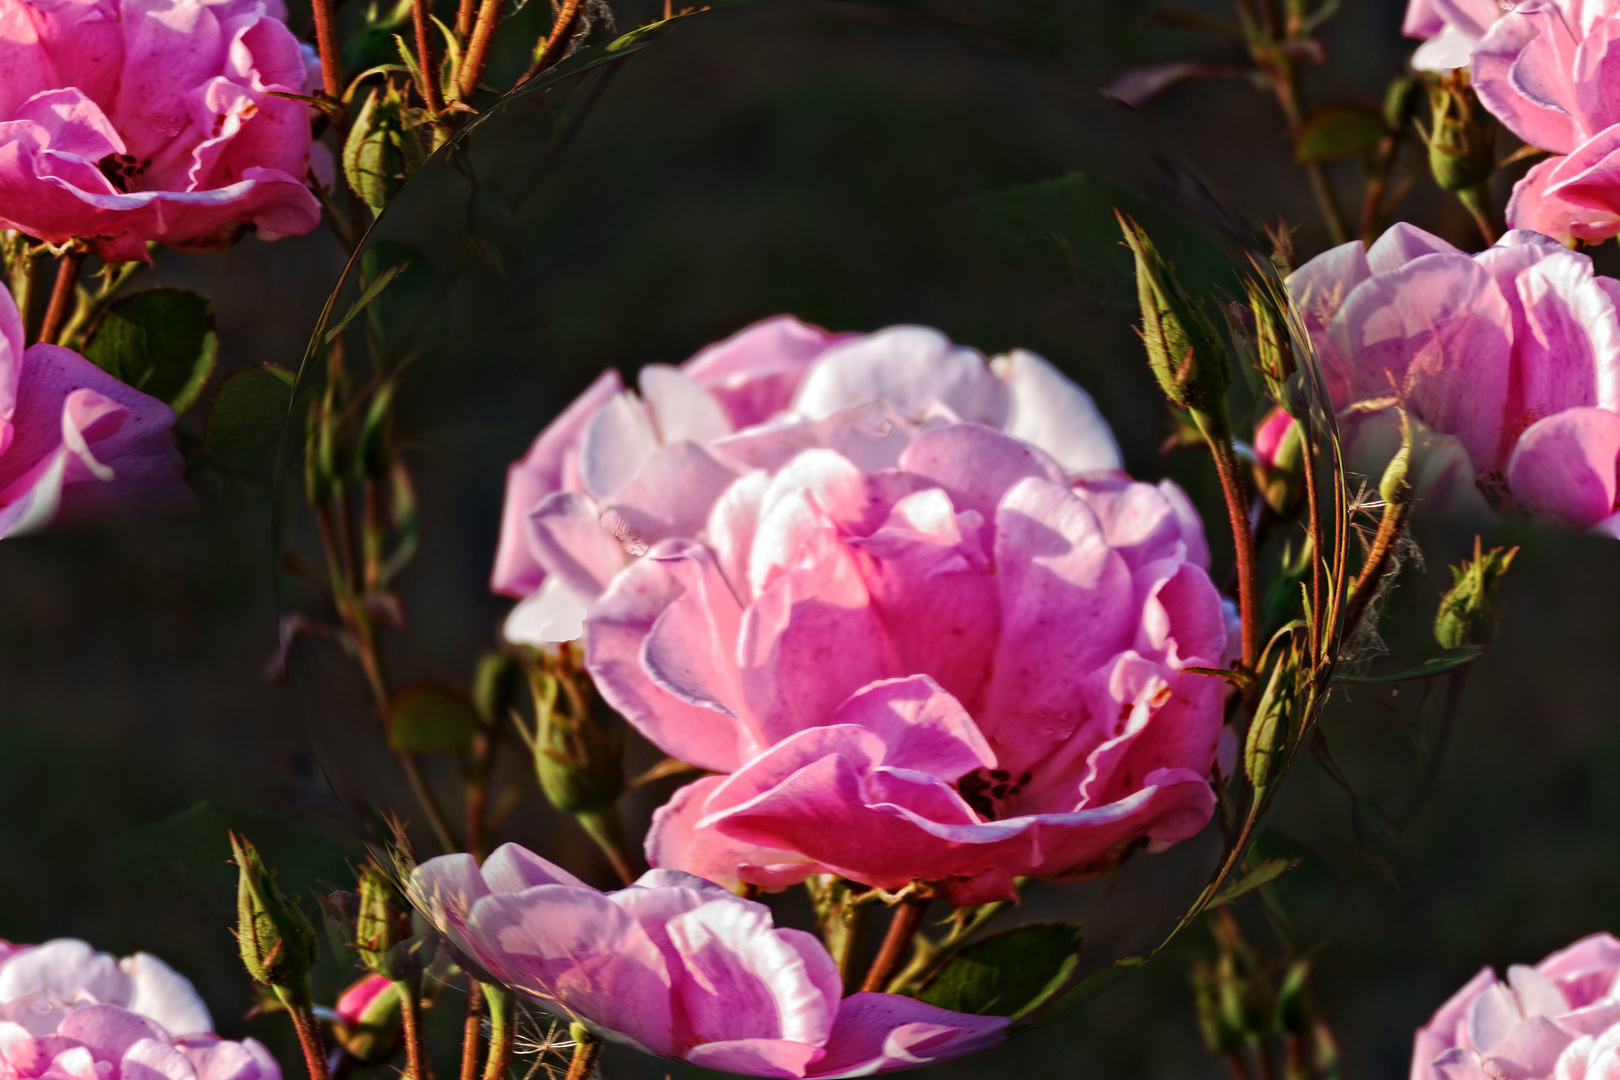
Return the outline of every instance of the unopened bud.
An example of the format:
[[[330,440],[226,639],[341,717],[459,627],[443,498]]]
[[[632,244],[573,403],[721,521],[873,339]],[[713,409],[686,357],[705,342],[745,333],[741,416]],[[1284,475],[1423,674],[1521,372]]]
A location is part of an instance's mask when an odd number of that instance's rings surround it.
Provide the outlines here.
[[[1303,486],[1304,471],[1307,466],[1300,426],[1283,408],[1277,406],[1256,428],[1253,444],[1256,461],[1255,476],[1258,488],[1272,510],[1280,517],[1290,518],[1298,508]]]
[[[410,911],[405,905],[396,886],[383,869],[374,862],[367,862],[361,869],[358,911],[355,922],[355,947],[360,963],[371,972],[393,981],[404,979],[420,971],[421,965],[416,959]]]
[[[1386,467],[1379,484],[1379,495],[1386,506],[1393,507],[1411,500],[1411,488],[1407,481],[1413,451],[1414,437],[1411,415],[1405,408],[1399,409],[1401,437],[1399,448]]]
[[[1473,558],[1451,568],[1454,576],[1454,585],[1441,600],[1434,626],[1435,640],[1445,649],[1488,645],[1494,636],[1496,624],[1500,613],[1499,588],[1519,549],[1494,548],[1484,554],[1480,539],[1476,536]]]
[[[1304,714],[1305,690],[1301,680],[1302,668],[1300,651],[1290,643],[1274,663],[1269,680],[1258,704],[1245,739],[1244,766],[1249,780],[1257,790],[1266,789],[1289,760],[1297,743]]]
[[[1431,128],[1424,134],[1428,147],[1431,170],[1438,185],[1449,191],[1465,191],[1485,182],[1495,170],[1496,123],[1485,110],[1471,86],[1467,69],[1459,68],[1449,72],[1430,76],[1427,86],[1431,110]]]
[[[336,1003],[332,1031],[335,1040],[362,1065],[379,1064],[391,1057],[399,1045],[402,1034],[402,1016],[400,987],[381,975],[368,974],[345,990]]]
[[[318,958],[319,948],[315,930],[299,905],[284,895],[252,844],[245,838],[233,832],[230,838],[239,872],[237,937],[241,956],[250,975],[258,982],[277,988],[301,988]]]
[[[372,91],[355,117],[342,153],[342,167],[350,186],[374,214],[379,214],[426,159],[426,147],[414,124],[405,95],[390,81],[383,89]]]
[[[1278,291],[1266,282],[1251,278],[1245,283],[1254,322],[1254,347],[1256,368],[1276,401],[1287,401],[1287,383],[1297,369],[1291,334]]]
[[[624,791],[623,740],[609,737],[594,720],[580,693],[570,694],[569,709],[558,708],[559,679],[575,679],[573,672],[549,673],[538,674],[535,679],[535,696],[538,713],[538,736],[535,746],[535,762],[540,783],[551,803],[559,809],[575,815],[612,805]]]
[[[1187,293],[1174,274],[1174,268],[1160,256],[1145,230],[1116,211],[1123,235],[1134,256],[1142,323],[1140,331],[1152,372],[1172,404],[1209,416],[1223,415],[1231,376],[1227,347],[1203,309],[1201,301]]]

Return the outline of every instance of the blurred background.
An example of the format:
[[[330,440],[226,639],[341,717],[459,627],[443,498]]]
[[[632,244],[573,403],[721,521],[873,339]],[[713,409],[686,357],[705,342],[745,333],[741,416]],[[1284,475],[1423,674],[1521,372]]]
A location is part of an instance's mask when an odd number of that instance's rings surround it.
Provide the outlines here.
[[[243,1019],[255,999],[229,935],[234,899],[225,828],[242,828],[260,845],[290,891],[345,886],[361,847],[312,747],[304,697],[263,677],[277,640],[268,486],[202,477],[198,516],[123,529],[62,532],[0,544],[0,939],[22,942],[77,935],[115,953],[156,952],[197,982],[224,1035],[252,1034],[272,1045],[290,1078],[302,1070],[279,1018]],[[1620,905],[1620,864],[1609,841],[1620,804],[1620,732],[1613,728],[1620,626],[1610,613],[1620,579],[1610,542],[1529,532],[1496,540],[1523,544],[1495,651],[1468,679],[1457,736],[1433,797],[1401,841],[1398,888],[1372,878],[1344,903],[1313,976],[1315,1004],[1336,1035],[1348,1077],[1400,1076],[1407,1069],[1412,1031],[1480,966],[1532,961],[1588,932],[1613,928]],[[842,330],[929,319],[989,353],[1021,344],[1045,353],[1087,385],[1118,432],[1134,476],[1182,481],[1214,522],[1208,463],[1189,452],[1158,453],[1169,427],[1144,363],[1097,370],[1064,346],[1078,301],[1032,294],[1025,305],[951,324],[950,309],[974,305],[919,285],[871,297],[805,290],[800,315]],[[991,1057],[939,1065],[925,1075],[966,1077],[987,1069],[1031,1076],[1214,1077],[1225,1069],[1201,1047],[1187,985],[1188,962],[1209,940],[1195,927],[1136,978]],[[1238,64],[1238,48],[1218,38],[1143,25],[1160,3],[1135,0],[900,0],[884,6],[977,29],[997,57],[1030,53],[1035,70],[1105,83],[1130,66],[1176,60]],[[1303,259],[1328,245],[1272,101],[1238,78],[1178,85],[1142,110],[1144,120],[1251,221],[1288,219]],[[267,361],[295,367],[345,259],[337,242],[323,231],[270,244],[250,239],[218,256],[162,256],[141,282],[197,288],[213,297],[224,370]],[[1305,70],[1307,101],[1378,103],[1414,44],[1400,37],[1399,0],[1365,0],[1342,9],[1321,31],[1329,64]],[[1346,797],[1311,760],[1301,760],[1270,820],[1276,832],[1318,856],[1289,884],[1300,904],[1322,908],[1336,893],[1332,878],[1358,872]],[[1372,688],[1332,701],[1323,724],[1342,762],[1365,794],[1397,803],[1413,771],[1411,748]],[[1117,882],[1087,886],[1098,917],[1088,923],[1088,956],[1118,955],[1146,931],[1118,918],[1119,901],[1152,887],[1173,893],[1151,925],[1195,884],[1199,848],[1131,862]],[[651,349],[627,307],[600,295],[580,320],[619,326],[620,351],[605,354],[628,376],[642,362],[674,363],[718,334],[701,318],[670,324]],[[1438,585],[1463,538],[1419,531],[1430,565],[1391,598],[1391,623],[1408,629],[1391,647],[1421,649]],[[595,373],[578,360],[548,365],[543,379],[506,401],[518,448]],[[606,868],[572,823],[532,796],[520,809],[526,841],[606,885]],[[435,603],[413,609],[427,637],[455,635],[464,623],[491,629],[500,603],[481,594],[463,611],[450,598],[482,588],[476,571],[469,580],[416,583]],[[1464,246],[1477,246],[1462,207],[1421,179],[1399,212]],[[467,550],[493,550],[494,519],[443,526]],[[667,1064],[610,1054],[607,1077],[658,1076]],[[613,5],[621,30],[656,17],[661,4],[621,0]],[[1356,200],[1355,169],[1334,174],[1344,206]],[[1063,906],[1036,887],[1029,918]],[[1192,0],[1180,6],[1224,18],[1221,0]],[[499,461],[516,455],[504,443],[481,449]],[[341,975],[322,970],[327,996]]]

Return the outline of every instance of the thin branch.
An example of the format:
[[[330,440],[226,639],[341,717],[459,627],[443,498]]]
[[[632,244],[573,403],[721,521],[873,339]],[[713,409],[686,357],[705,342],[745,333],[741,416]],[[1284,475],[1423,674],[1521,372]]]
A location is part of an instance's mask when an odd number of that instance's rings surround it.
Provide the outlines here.
[[[418,91],[429,114],[436,117],[442,111],[443,106],[437,86],[430,32],[430,13],[428,9],[428,0],[412,0],[413,23],[418,66],[421,76]]]
[[[879,951],[860,988],[869,992],[883,992],[898,969],[908,947],[921,924],[928,904],[927,899],[908,899],[897,906]]]
[[[1257,582],[1254,561],[1254,545],[1247,506],[1248,500],[1238,468],[1237,458],[1229,442],[1218,438],[1209,441],[1229,514],[1235,547],[1242,629],[1242,663],[1245,671],[1253,673],[1258,662],[1260,632]]]
[[[482,0],[463,62],[459,82],[461,100],[468,101],[474,96],[487,61],[490,44],[500,18],[501,0]]]
[[[78,280],[87,254],[79,250],[72,250],[60,257],[57,274],[38,340],[42,343],[55,344],[68,319],[70,303],[75,299]]]
[[[312,6],[316,30],[317,45],[322,75],[322,88],[326,97],[335,102],[341,100],[343,89],[342,62],[335,31],[333,7],[333,0],[313,0]]]
[[[564,0],[550,34],[537,43],[534,60],[518,83],[526,82],[560,58],[559,48],[565,45],[572,32],[572,27],[582,6],[582,0]]]

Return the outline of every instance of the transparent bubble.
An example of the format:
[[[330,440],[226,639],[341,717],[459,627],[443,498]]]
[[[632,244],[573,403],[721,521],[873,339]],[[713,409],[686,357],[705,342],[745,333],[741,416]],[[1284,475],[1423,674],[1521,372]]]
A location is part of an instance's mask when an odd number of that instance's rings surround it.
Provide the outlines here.
[[[613,51],[586,56],[495,105],[427,163],[369,232],[330,304],[301,372],[282,456],[279,535],[283,611],[302,632],[290,650],[290,677],[305,699],[320,760],[358,828],[380,851],[399,820],[421,859],[454,848],[518,841],[602,888],[614,885],[614,869],[578,823],[549,803],[516,726],[534,728],[535,701],[520,677],[496,693],[479,658],[517,649],[502,638],[517,599],[491,590],[509,465],[608,368],[633,389],[644,365],[674,366],[759,321],[787,313],[830,332],[867,334],[898,325],[933,327],[986,358],[1029,349],[1085,389],[1108,424],[1131,478],[1180,484],[1202,516],[1215,586],[1224,589],[1234,561],[1225,505],[1207,452],[1164,447],[1178,433],[1144,356],[1136,280],[1115,211],[1142,225],[1217,327],[1254,277],[1285,297],[1263,243],[1137,115],[1054,63],[957,24],[850,4],[769,3],[699,13]],[[1156,945],[1208,879],[1222,843],[1214,826],[1158,854],[1140,851],[1142,836],[1074,874],[1081,884],[1036,884],[1005,925],[1056,919],[1084,922],[1086,972]],[[980,404],[971,395],[952,406],[851,400],[848,427],[806,434],[822,446],[875,446],[947,425]],[[1314,417],[1319,447],[1332,447],[1333,425],[1308,346],[1295,319],[1290,411]],[[652,812],[695,774],[685,772],[633,786],[619,801],[633,862]],[[627,567],[656,554],[671,530],[593,503]],[[626,737],[625,771],[634,777],[657,768],[667,754],[601,707],[594,714],[611,740]],[[1265,412],[1257,382],[1233,376],[1233,433],[1246,447]],[[652,411],[651,435],[700,429],[712,404],[683,402]],[[531,627],[531,641],[564,637],[592,596],[573,597]],[[767,894],[780,924],[810,927],[809,909],[799,888]],[[560,466],[576,493],[616,461],[576,455]],[[354,585],[346,623],[323,568],[334,558]],[[1331,452],[1316,463],[1326,519],[1340,488]],[[855,641],[826,670],[866,663]],[[371,422],[380,387],[388,387],[389,423]],[[310,434],[326,414],[334,451]],[[1054,627],[1053,635],[1086,635],[1084,624]],[[470,844],[468,814],[484,823]],[[1074,702],[1065,731],[1088,707]]]

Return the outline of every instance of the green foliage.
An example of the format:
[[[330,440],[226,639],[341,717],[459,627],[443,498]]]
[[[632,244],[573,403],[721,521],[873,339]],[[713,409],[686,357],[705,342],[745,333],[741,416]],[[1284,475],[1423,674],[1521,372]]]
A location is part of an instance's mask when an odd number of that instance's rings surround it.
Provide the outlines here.
[[[1297,858],[1276,858],[1264,861],[1253,867],[1238,880],[1227,885],[1210,903],[1209,907],[1219,907],[1230,903],[1250,892],[1270,884],[1304,860]]]
[[[1457,671],[1473,663],[1485,654],[1484,646],[1466,646],[1449,650],[1410,669],[1391,674],[1370,676],[1347,673],[1335,675],[1335,682],[1351,684],[1387,684],[1432,678]]]
[[[1247,777],[1257,790],[1267,789],[1293,754],[1303,722],[1306,699],[1303,684],[1302,654],[1291,640],[1279,654],[1246,735],[1244,751],[1244,766]]]
[[[211,301],[200,293],[165,287],[136,292],[112,304],[96,325],[85,345],[84,355],[107,373],[135,388],[170,405],[178,416],[188,410],[196,401],[217,363],[218,341]]]
[[[201,451],[207,459],[226,471],[239,476],[250,476],[263,471],[266,460],[277,444],[290,407],[295,376],[290,370],[275,364],[261,364],[232,371],[216,390],[205,420]]]
[[[1061,1012],[1085,1003],[1106,992],[1144,964],[1146,958],[1135,956],[1127,956],[1101,968],[1075,983],[1059,997],[1040,1015],[1039,1020],[1044,1022]]]
[[[403,689],[389,705],[388,741],[391,749],[400,753],[461,753],[469,748],[480,727],[478,715],[472,704],[465,696],[433,685],[421,684]]]
[[[955,1011],[979,1015],[996,1015],[1020,1018],[1052,999],[1069,981],[1081,958],[1082,928],[1074,924],[1032,924],[999,933],[962,950],[939,970],[919,991],[918,997],[927,1003]]]
[[[1146,230],[1121,214],[1117,222],[1135,259],[1135,270],[1141,319],[1140,333],[1152,372],[1171,403],[1192,411],[1202,431],[1207,425],[1200,417],[1224,418],[1226,395],[1231,383],[1231,367],[1225,343],[1204,310],[1202,298],[1189,294],[1177,277],[1174,266],[1161,256]]]
[[[408,113],[405,95],[390,82],[384,88],[371,91],[355,117],[342,151],[342,168],[350,187],[375,215],[380,213],[404,184],[421,166],[427,155],[426,148]]]
[[[1295,160],[1303,165],[1343,158],[1366,156],[1374,152],[1389,132],[1384,115],[1378,110],[1355,104],[1342,103],[1327,106],[1304,120],[1296,137],[1294,152]]]

